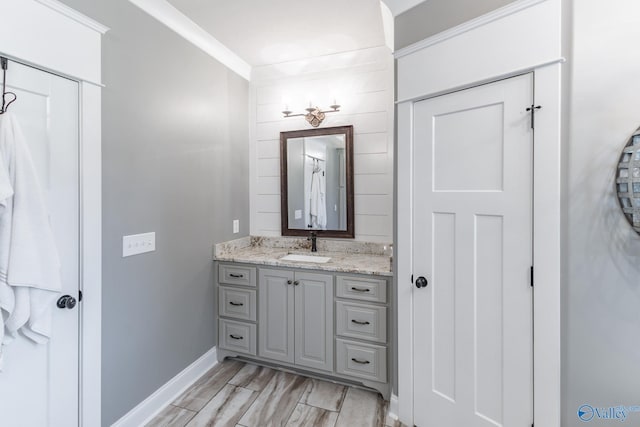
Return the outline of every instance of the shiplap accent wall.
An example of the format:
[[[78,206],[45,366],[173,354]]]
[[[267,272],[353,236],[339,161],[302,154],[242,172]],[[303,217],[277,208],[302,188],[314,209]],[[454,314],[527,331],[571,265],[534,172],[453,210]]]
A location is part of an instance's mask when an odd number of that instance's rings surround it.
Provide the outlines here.
[[[393,204],[393,113],[394,109],[393,56],[386,46],[304,60],[254,68],[250,87],[251,129],[251,235],[280,236],[280,172],[279,139],[281,131],[312,129],[303,117],[283,119],[282,112],[286,102],[295,113],[303,111],[310,99],[325,110],[335,100],[342,105],[340,112],[328,114],[321,127],[354,125],[354,152],[355,226],[356,241],[392,242]]]

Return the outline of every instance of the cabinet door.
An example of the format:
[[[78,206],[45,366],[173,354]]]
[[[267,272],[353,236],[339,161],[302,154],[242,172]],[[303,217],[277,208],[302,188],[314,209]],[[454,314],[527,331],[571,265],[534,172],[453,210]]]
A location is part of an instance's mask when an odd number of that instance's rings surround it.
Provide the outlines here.
[[[333,371],[333,277],[329,275],[297,272],[295,278],[295,364],[328,371]]]
[[[292,271],[287,271],[260,269],[259,277],[259,355],[262,357],[285,362],[293,363],[294,359],[294,287],[293,283],[294,275]]]

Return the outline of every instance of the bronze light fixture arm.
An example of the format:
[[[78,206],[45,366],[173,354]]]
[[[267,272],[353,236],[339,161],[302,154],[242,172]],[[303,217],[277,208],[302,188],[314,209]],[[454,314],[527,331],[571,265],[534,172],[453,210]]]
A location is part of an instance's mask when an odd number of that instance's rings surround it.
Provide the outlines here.
[[[291,114],[293,112],[285,108],[282,112],[285,118],[293,117],[304,116],[309,123],[314,127],[318,127],[324,119],[326,113],[331,113],[340,111],[340,105],[336,104],[330,105],[330,110],[323,110],[318,107],[309,107],[305,109],[308,112],[306,113]]]

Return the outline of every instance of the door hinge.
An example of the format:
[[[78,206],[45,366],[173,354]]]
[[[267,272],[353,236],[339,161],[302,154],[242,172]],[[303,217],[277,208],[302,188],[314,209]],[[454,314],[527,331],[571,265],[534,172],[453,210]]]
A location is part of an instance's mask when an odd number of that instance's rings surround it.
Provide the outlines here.
[[[414,276],[412,273],[411,278],[411,282],[413,285],[414,281]]]
[[[532,288],[534,285],[534,268],[532,265],[530,268],[530,284]]]
[[[531,129],[534,129],[535,127],[535,112],[536,110],[540,110],[542,108],[540,105],[536,106],[532,104],[532,105],[525,110],[528,112],[530,112],[531,118],[531,122],[530,120],[531,125]]]
[[[83,294],[82,290],[79,290],[79,296],[78,300],[80,303],[83,299]]]

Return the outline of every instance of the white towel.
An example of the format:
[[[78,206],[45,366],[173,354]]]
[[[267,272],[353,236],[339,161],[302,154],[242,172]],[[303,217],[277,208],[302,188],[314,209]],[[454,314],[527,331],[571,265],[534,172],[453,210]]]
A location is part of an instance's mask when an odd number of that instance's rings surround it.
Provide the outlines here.
[[[8,314],[13,311],[14,303],[14,296],[12,290],[5,281],[0,280],[0,372],[2,369],[2,359],[3,345],[5,341],[5,332],[4,324]],[[5,159],[5,151],[0,149],[0,219],[6,210],[9,198],[13,197],[13,188],[9,176],[9,171],[8,167],[9,159]],[[7,242],[9,237],[5,236],[0,231],[0,247]]]
[[[313,228],[325,229],[327,220],[326,215],[326,183],[324,173],[321,168],[316,167],[312,173],[310,194],[310,204],[311,224]]]
[[[16,119],[11,113],[0,114],[0,303],[1,321],[5,324],[0,335],[3,346],[9,343],[16,335],[18,331],[38,343],[46,342],[51,334],[51,312],[57,296],[61,289],[61,265],[51,229],[43,195],[32,159]],[[2,357],[0,346],[0,370]]]
[[[318,174],[319,188],[320,197],[319,198],[319,204],[317,222],[320,229],[326,229],[327,222],[326,205],[326,182],[324,170],[320,170]]]

